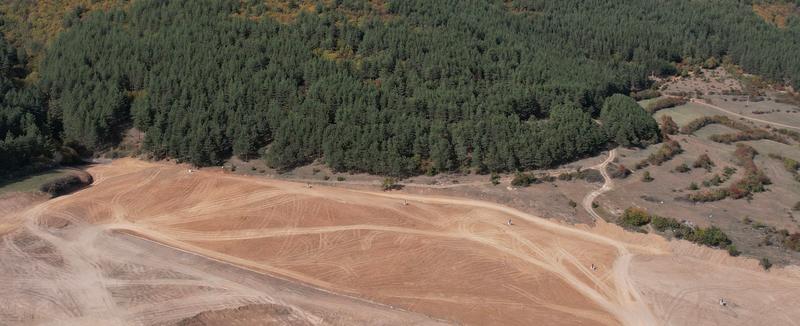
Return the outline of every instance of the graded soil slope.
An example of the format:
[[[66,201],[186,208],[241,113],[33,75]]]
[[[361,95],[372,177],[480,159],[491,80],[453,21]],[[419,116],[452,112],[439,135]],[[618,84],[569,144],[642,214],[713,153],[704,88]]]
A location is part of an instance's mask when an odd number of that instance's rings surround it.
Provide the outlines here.
[[[126,159],[90,169],[96,181],[92,187],[18,213],[24,223],[4,237],[0,250],[0,286],[0,324],[27,324],[39,322],[86,324],[109,323],[142,324],[248,324],[329,324],[333,325],[418,324],[528,325],[533,324],[650,325],[673,321],[681,325],[704,313],[702,321],[750,322],[766,308],[752,306],[751,301],[763,299],[775,287],[787,295],[799,295],[797,276],[781,269],[768,275],[745,263],[726,266],[708,260],[703,268],[725,272],[718,286],[709,289],[691,276],[701,271],[690,261],[672,256],[676,246],[654,236],[629,234],[599,221],[596,228],[565,226],[492,203],[471,200],[364,192],[323,187],[308,188],[303,184],[224,174],[220,171],[191,171],[185,167]],[[735,306],[737,315],[751,319],[732,319],[704,305],[721,289],[743,291]],[[775,301],[775,321],[799,319],[800,314],[785,301]],[[682,249],[688,255],[702,256]]]

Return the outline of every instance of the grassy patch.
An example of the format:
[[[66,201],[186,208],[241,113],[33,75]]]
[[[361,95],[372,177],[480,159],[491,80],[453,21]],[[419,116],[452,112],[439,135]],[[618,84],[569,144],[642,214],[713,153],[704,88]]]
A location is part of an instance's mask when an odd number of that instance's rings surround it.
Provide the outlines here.
[[[57,169],[51,170],[44,172],[35,174],[16,179],[9,180],[5,179],[0,179],[0,194],[12,192],[29,192],[38,191],[41,184],[43,184],[67,175],[74,172],[76,170],[64,168]]]
[[[736,133],[738,130],[723,125],[717,124],[712,124],[701,128],[695,132],[693,134],[699,138],[708,139],[712,136],[716,135],[725,134],[729,134]]]
[[[657,112],[653,115],[658,122],[663,115],[668,115],[681,127],[698,118],[705,116],[711,116],[719,114],[719,112],[705,106],[693,103],[687,103],[687,104],[667,109],[663,109]]]

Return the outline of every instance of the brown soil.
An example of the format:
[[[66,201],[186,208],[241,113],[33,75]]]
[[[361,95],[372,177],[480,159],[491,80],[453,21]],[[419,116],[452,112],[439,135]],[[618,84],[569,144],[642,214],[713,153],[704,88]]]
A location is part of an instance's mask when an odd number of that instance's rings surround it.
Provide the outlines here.
[[[64,323],[83,324],[169,324],[173,323],[244,324],[426,324],[449,323],[480,325],[575,324],[638,325],[694,320],[702,313],[702,322],[746,323],[765,311],[759,300],[769,300],[772,290],[780,287],[785,295],[799,295],[800,276],[788,269],[760,272],[753,259],[715,259],[723,252],[667,242],[657,236],[627,233],[600,220],[595,227],[564,225],[490,202],[423,195],[352,190],[225,174],[219,171],[189,171],[187,167],[125,159],[91,169],[95,186],[68,196],[55,199],[25,211],[22,227],[6,235],[0,249],[0,314],[0,324]],[[775,301],[775,313],[763,317],[767,324],[800,318],[790,301]],[[726,296],[736,288],[734,316],[712,309],[718,296]],[[702,276],[719,274],[718,287],[708,288]],[[687,296],[682,293],[700,291],[703,296]],[[70,222],[53,224],[54,219]]]

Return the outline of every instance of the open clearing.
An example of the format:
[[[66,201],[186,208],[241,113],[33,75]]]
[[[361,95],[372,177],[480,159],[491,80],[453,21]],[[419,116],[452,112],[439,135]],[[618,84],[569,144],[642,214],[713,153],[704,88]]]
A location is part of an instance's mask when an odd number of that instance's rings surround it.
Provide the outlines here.
[[[498,205],[475,200],[356,191],[227,174],[216,171],[189,172],[187,167],[125,159],[90,168],[96,183],[91,187],[17,213],[20,224],[4,237],[0,249],[0,324],[203,324],[223,321],[227,324],[314,324],[351,325],[447,323],[481,325],[580,324],[618,325],[687,324],[790,324],[800,316],[791,299],[800,295],[800,272],[790,268],[761,272],[754,260],[728,257],[726,253],[679,242],[668,242],[657,236],[628,233],[599,221],[596,227],[571,227]],[[722,308],[716,301],[723,296],[732,304]]]
[[[80,173],[80,170],[69,168],[59,168],[35,174],[21,178],[12,180],[0,179],[0,194],[12,193],[13,192],[27,192],[38,191],[40,185],[51,180],[70,174]]]

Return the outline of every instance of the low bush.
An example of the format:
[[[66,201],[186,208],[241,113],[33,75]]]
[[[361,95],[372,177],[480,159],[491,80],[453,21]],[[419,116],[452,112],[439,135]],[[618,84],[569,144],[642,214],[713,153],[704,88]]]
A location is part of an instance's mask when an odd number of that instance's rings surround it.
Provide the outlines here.
[[[576,172],[567,173],[563,173],[558,175],[557,179],[563,181],[570,181],[574,179],[578,179],[593,183],[599,182],[603,182],[604,179],[600,171],[593,169],[587,169],[585,170],[580,170]],[[543,181],[553,181],[556,179],[548,176],[548,180]]]
[[[709,139],[715,142],[729,144],[736,142],[766,139],[785,144],[789,144],[786,138],[762,129],[751,129],[753,130],[742,131],[737,133],[719,134],[710,136]]]
[[[640,209],[631,207],[626,210],[622,217],[618,220],[618,224],[624,227],[630,228],[639,227],[649,224],[656,230],[663,233],[667,232],[671,232],[675,237],[684,239],[699,244],[712,247],[726,248],[732,246],[732,242],[726,234],[722,230],[715,226],[707,228],[694,227],[680,222],[673,218],[651,215]]]
[[[715,187],[721,185],[725,180],[717,174],[714,174],[710,179],[706,180],[705,179],[702,183],[704,187],[710,187],[714,186]]]
[[[731,244],[727,246],[727,250],[730,256],[736,257],[740,255],[741,253],[737,248],[735,245]]]
[[[661,117],[660,126],[663,138],[666,139],[668,138],[668,135],[676,135],[679,131],[679,127],[669,115],[665,115]]]
[[[775,132],[786,136],[796,141],[796,142],[800,142],[800,132],[794,131],[795,130],[783,129],[776,129]]]
[[[652,216],[651,220],[651,224],[657,231],[661,232],[665,232],[669,230],[674,230],[679,228],[683,225],[676,220],[672,218],[667,218],[659,216]]]
[[[661,110],[685,104],[688,102],[688,99],[684,97],[664,97],[653,102],[647,105],[645,109],[647,112],[652,114]]]
[[[727,236],[722,230],[715,226],[712,226],[708,228],[696,228],[690,238],[685,239],[699,244],[708,246],[717,247],[724,247],[731,244],[731,240]]]
[[[651,216],[645,211],[639,208],[631,207],[626,209],[622,216],[619,218],[617,223],[622,226],[627,228],[638,227],[646,225],[651,222]]]
[[[631,173],[631,172],[628,168],[623,165],[609,164],[607,167],[607,172],[611,178],[619,179],[623,179],[628,177]]]
[[[382,188],[384,191],[397,190],[402,189],[403,186],[399,184],[397,179],[389,177],[385,178],[382,183]]]
[[[643,175],[641,180],[644,182],[650,182],[654,181],[654,179],[651,175],[649,171],[645,171]]]
[[[674,168],[675,171],[681,173],[686,173],[691,171],[691,168],[686,164],[684,163],[679,165]]]
[[[765,257],[764,257],[760,260],[759,265],[765,270],[769,270],[772,266],[773,265],[769,259]]]
[[[48,194],[52,197],[56,197],[64,195],[85,187],[93,182],[92,176],[88,174],[82,177],[75,174],[69,174],[44,183],[39,188],[40,191]]]
[[[752,147],[742,144],[737,144],[737,148],[734,154],[737,164],[745,168],[745,175],[725,189],[716,189],[694,194],[686,195],[688,200],[696,202],[703,202],[716,201],[731,197],[732,199],[751,198],[752,194],[765,191],[767,185],[771,184],[771,181],[764,172],[757,168],[753,160],[757,152]],[[732,175],[736,170],[727,170],[727,175]]]
[[[644,90],[636,92],[631,92],[630,97],[637,101],[640,101],[659,97],[662,94],[658,91],[653,89],[646,89],[648,90]]]
[[[786,236],[783,241],[783,245],[788,249],[796,251],[800,251],[800,233],[794,233]]]
[[[691,121],[686,125],[681,128],[681,133],[686,134],[691,134],[704,127],[711,124],[721,124],[737,130],[744,131],[752,130],[752,128],[746,124],[733,120],[726,116],[718,115],[716,116],[704,116]]]
[[[602,182],[604,181],[604,179],[600,171],[599,171],[595,169],[587,169],[581,171],[577,173],[577,178],[585,181],[593,183]]]
[[[692,166],[695,168],[703,168],[707,170],[707,171],[711,171],[715,164],[710,158],[707,154],[701,154],[695,161]]]
[[[682,148],[678,142],[673,140],[668,140],[664,142],[657,152],[650,154],[646,159],[642,161],[637,164],[637,169],[640,169],[652,164],[653,165],[660,165],[665,162],[670,160],[677,155],[683,152]]]
[[[492,173],[490,177],[490,181],[492,185],[496,185],[495,186],[500,184],[500,176],[496,173]]]
[[[511,182],[511,185],[517,187],[527,187],[532,184],[539,183],[542,182],[536,178],[533,174],[527,173],[517,173]]]
[[[687,200],[694,202],[710,202],[722,200],[728,197],[729,193],[727,189],[712,189],[704,191],[687,195]]]
[[[737,169],[732,167],[726,166],[723,170],[723,176],[728,179],[734,174],[736,173]]]

